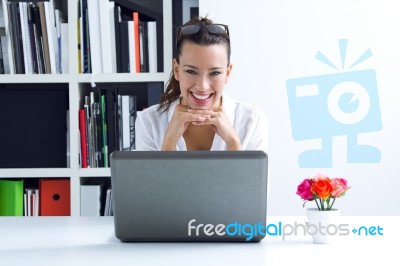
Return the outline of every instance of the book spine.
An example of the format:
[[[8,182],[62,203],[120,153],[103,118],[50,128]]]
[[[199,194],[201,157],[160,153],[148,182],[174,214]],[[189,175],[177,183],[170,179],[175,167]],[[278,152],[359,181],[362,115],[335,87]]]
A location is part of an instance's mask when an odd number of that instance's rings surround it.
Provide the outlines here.
[[[157,33],[156,29],[157,25],[156,26],[156,21],[149,21],[148,24],[148,51],[149,71],[151,73],[156,73],[158,68],[157,55]]]
[[[114,100],[113,91],[110,89],[106,91],[107,95],[106,96],[106,113],[107,121],[106,119],[107,131],[107,146],[108,148],[107,153],[107,157],[108,159],[110,155],[115,149],[115,136],[114,123],[115,119],[114,114]]]
[[[135,150],[135,123],[137,115],[137,99],[136,95],[129,95],[129,115],[130,135],[130,151]]]
[[[99,16],[101,17],[100,21],[101,43],[101,48],[103,68],[103,73],[112,73],[112,68],[111,45],[111,37],[109,9],[109,1],[107,0],[99,0]]]
[[[114,16],[115,36],[115,40],[116,60],[116,69],[117,73],[122,73],[122,64],[121,59],[122,61],[121,54],[121,37],[120,30],[121,14],[121,10],[119,6],[115,6],[114,9]]]
[[[103,151],[102,149],[103,161],[104,167],[109,167],[108,156],[108,152],[107,133],[107,113],[106,104],[107,100],[106,99],[107,95],[106,94],[102,94],[104,95],[101,95],[101,105],[102,131],[102,145]]]
[[[8,70],[10,70],[6,73],[14,74],[15,72],[15,63],[13,55],[12,36],[12,26],[10,14],[10,3],[5,0],[2,0],[3,12],[5,27],[5,50],[6,52],[3,51],[4,57],[7,53]]]
[[[51,74],[50,52],[49,51],[49,42],[47,29],[46,24],[47,24],[46,19],[45,11],[44,2],[39,2],[38,4],[40,16],[41,27],[42,39],[45,68],[45,73],[47,74]]]
[[[128,21],[128,37],[129,49],[128,47],[129,53],[129,72],[132,73],[136,73],[135,66],[135,49],[134,34],[134,30],[133,21]]]
[[[121,56],[120,60],[121,64],[121,73],[129,73],[130,71],[129,58],[129,34],[128,29],[129,31],[128,23],[131,23],[128,21],[122,21],[119,23],[120,27],[120,38],[121,36],[120,45],[120,50]]]
[[[90,45],[90,51],[91,61],[92,73],[103,73],[102,45],[101,40],[100,18],[99,7],[99,1],[88,1],[88,11],[89,29],[90,41],[92,45]]]
[[[87,139],[86,126],[85,111],[86,110],[82,109],[80,110],[79,111],[79,125],[81,140],[81,167],[83,168],[87,168],[88,166],[87,161]]]
[[[133,15],[135,38],[135,60],[136,64],[135,69],[136,69],[136,73],[140,73],[141,72],[140,69],[141,64],[140,57],[140,45],[139,26],[139,13],[135,11],[134,13],[133,11]]]
[[[37,74],[39,73],[38,60],[36,50],[36,40],[34,30],[34,26],[33,9],[33,5],[29,3],[27,11],[28,19],[28,26],[29,36],[30,44],[29,42],[30,47],[32,62],[32,67],[33,73]]]
[[[43,39],[41,25],[40,14],[39,7],[37,6],[33,6],[33,11],[32,9],[33,15],[33,25],[35,40],[35,48],[38,66],[38,73],[42,74],[46,73],[46,69],[45,62],[44,54]]]

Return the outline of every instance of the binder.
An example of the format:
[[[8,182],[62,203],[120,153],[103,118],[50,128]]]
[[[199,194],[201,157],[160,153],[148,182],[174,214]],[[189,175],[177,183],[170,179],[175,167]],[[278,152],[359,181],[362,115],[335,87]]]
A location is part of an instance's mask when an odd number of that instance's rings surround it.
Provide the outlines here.
[[[70,216],[70,179],[39,179],[40,203],[40,216]]]
[[[80,194],[81,194],[80,205],[80,212],[81,216],[100,216],[101,204],[101,193],[102,185],[98,184],[100,185],[81,185]]]
[[[88,159],[87,155],[88,150],[87,139],[86,124],[85,111],[84,109],[80,109],[79,112],[79,126],[80,132],[81,156],[81,167],[84,168],[88,168]]]
[[[24,186],[23,180],[0,180],[0,216],[23,216],[24,208],[23,202],[24,196],[23,188]]]

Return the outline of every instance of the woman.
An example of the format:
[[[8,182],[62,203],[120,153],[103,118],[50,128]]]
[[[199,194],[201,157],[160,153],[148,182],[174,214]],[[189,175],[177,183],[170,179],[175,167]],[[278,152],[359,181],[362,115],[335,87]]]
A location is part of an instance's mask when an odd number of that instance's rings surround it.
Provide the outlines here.
[[[267,151],[267,129],[266,120],[262,112],[254,107],[230,99],[224,92],[224,87],[228,82],[232,69],[230,58],[231,51],[228,26],[220,24],[215,24],[207,18],[191,20],[179,28],[177,32],[177,44],[176,55],[173,61],[173,69],[166,90],[161,99],[160,104],[151,107],[143,111],[136,121],[136,150],[262,150]]]

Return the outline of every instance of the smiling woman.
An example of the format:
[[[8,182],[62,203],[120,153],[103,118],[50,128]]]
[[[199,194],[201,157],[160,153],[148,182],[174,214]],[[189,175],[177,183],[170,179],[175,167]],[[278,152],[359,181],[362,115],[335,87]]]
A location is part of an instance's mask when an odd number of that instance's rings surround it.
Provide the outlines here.
[[[267,126],[264,114],[258,109],[252,106],[235,101],[227,96],[224,92],[224,88],[230,78],[232,67],[230,60],[231,49],[230,44],[229,30],[227,25],[217,24],[206,18],[191,20],[179,28],[177,32],[177,45],[176,54],[173,61],[173,70],[165,92],[162,97],[160,103],[147,109],[136,119],[136,150],[262,150],[267,151]]]

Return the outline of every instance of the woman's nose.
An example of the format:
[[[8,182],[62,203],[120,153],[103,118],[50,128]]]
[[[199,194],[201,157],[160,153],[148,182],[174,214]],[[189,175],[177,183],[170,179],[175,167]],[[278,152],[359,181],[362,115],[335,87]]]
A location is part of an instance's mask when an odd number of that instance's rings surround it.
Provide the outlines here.
[[[196,89],[200,91],[207,91],[209,88],[209,82],[208,77],[201,77],[197,80],[196,85]]]

